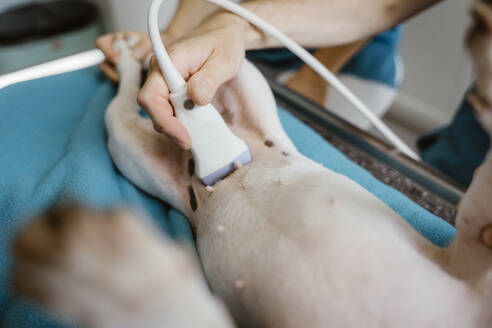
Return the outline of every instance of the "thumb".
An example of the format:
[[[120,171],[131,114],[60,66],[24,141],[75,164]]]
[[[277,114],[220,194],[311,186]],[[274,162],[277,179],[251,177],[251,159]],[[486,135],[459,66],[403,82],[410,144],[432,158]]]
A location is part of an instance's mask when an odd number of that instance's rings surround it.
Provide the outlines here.
[[[209,104],[213,99],[218,88],[224,83],[230,80],[237,74],[243,59],[239,56],[228,56],[214,52],[208,59],[200,69],[199,71],[192,75],[188,81],[188,96],[197,104],[203,106]]]

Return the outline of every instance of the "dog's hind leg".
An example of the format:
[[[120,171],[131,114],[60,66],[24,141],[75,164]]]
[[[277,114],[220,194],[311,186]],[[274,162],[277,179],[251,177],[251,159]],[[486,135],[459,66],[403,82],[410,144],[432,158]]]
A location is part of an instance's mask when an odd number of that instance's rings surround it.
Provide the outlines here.
[[[99,211],[77,206],[50,209],[22,230],[14,242],[13,284],[16,291],[38,302],[46,308],[89,328],[115,328],[153,327],[187,328],[191,327],[230,328],[234,325],[223,304],[210,293],[197,264],[185,249],[165,238],[150,226],[146,226],[131,212],[125,210]]]

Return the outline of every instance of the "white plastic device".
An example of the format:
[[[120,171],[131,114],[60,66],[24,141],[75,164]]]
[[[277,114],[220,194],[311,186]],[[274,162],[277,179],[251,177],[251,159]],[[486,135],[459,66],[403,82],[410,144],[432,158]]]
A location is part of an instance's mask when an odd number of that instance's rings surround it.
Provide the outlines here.
[[[197,106],[187,95],[187,85],[171,61],[162,42],[158,26],[158,12],[163,0],[154,0],[150,6],[148,21],[148,28],[155,55],[171,93],[170,98],[176,116],[183,124],[189,132],[192,142],[191,151],[195,161],[195,169],[198,176],[205,185],[212,185],[236,168],[236,161],[246,164],[251,161],[249,149],[245,142],[232,133],[216,109],[210,104],[203,106]]]
[[[206,185],[212,185],[218,180],[222,178],[236,168],[236,161],[246,164],[251,161],[251,157],[249,153],[249,149],[245,142],[232,133],[225,123],[218,111],[210,104],[205,106],[196,106],[188,96],[186,86],[179,91],[171,93],[170,98],[172,104],[174,108],[176,117],[180,120],[187,129],[191,137],[192,143],[191,149],[195,162],[196,173],[202,182]]]

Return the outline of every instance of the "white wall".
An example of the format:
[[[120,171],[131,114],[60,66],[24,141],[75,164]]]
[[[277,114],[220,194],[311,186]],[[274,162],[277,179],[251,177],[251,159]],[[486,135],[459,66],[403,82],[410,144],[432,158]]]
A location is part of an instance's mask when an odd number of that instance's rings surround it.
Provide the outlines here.
[[[444,124],[450,120],[465,91],[471,83],[472,77],[472,71],[469,58],[464,47],[464,35],[469,25],[469,18],[470,0],[446,0],[407,23],[402,41],[401,50],[406,64],[406,76],[405,81],[391,115],[400,114],[412,121],[413,117],[421,118],[414,124],[422,130],[428,130]]]
[[[151,2],[151,0],[89,0],[98,5],[103,13],[106,25],[107,31],[122,31],[126,30],[147,31],[147,12]],[[161,8],[159,21],[162,28],[165,28],[173,16],[177,7],[178,0],[165,0]]]

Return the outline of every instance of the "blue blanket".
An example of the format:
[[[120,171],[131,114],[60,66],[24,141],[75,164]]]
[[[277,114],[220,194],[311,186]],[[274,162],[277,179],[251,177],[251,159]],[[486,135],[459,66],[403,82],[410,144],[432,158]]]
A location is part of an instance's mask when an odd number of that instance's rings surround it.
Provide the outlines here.
[[[96,67],[74,72],[13,85],[0,91],[0,306],[0,327],[62,327],[56,320],[29,304],[12,296],[8,286],[8,270],[11,261],[9,247],[15,232],[31,216],[56,202],[69,202],[74,200],[95,206],[112,206],[120,204],[130,205],[146,213],[159,224],[164,232],[175,238],[192,242],[192,235],[184,217],[178,212],[137,189],[115,170],[106,148],[106,135],[104,125],[104,111],[114,95],[114,87],[100,75]],[[348,176],[381,199],[396,211],[425,236],[438,245],[445,245],[454,237],[454,228],[417,205],[400,193],[378,181],[370,174],[349,160],[312,130],[284,110],[279,109],[282,124],[300,151],[305,155],[333,170]]]

